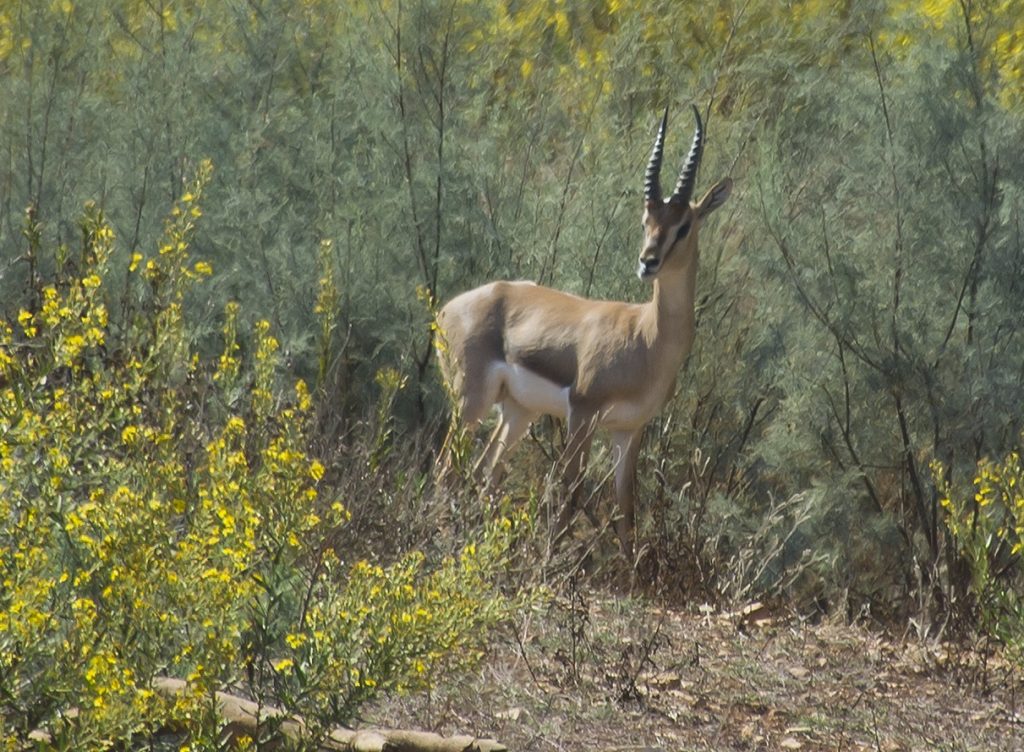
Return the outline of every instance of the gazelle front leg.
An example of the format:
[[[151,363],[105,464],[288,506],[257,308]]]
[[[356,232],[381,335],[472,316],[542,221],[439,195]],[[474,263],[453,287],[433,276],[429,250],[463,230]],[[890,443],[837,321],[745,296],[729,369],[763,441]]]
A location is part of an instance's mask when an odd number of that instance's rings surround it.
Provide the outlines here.
[[[560,513],[556,530],[555,542],[560,541],[568,531],[579,504],[582,491],[582,482],[597,421],[597,413],[574,406],[570,406],[567,419],[568,443],[564,454],[565,464],[563,478],[568,497]]]
[[[633,550],[635,527],[636,469],[643,432],[643,428],[631,431],[616,431],[612,433],[613,455],[615,463],[615,489],[618,508],[618,514],[615,521],[616,531],[622,551],[628,562],[633,564]]]

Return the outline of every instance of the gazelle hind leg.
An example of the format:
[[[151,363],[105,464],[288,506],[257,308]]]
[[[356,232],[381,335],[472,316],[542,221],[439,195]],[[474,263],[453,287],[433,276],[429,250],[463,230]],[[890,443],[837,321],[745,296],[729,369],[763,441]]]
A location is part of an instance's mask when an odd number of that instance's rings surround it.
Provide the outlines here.
[[[499,404],[500,414],[499,423],[492,434],[475,468],[477,472],[482,474],[485,480],[485,489],[492,489],[500,479],[504,457],[521,439],[538,416],[507,395]]]
[[[503,416],[499,415],[498,422],[489,436],[481,452],[473,466],[472,476],[479,481],[489,481],[489,459],[494,452],[496,447],[499,443],[502,435],[505,431],[505,421]]]
[[[472,438],[477,427],[493,404],[497,403],[502,387],[500,377],[494,368],[486,369],[472,368],[448,381],[449,392],[456,398],[452,401],[458,406],[452,416],[437,462],[438,471],[435,475],[435,482],[439,483],[452,471],[457,447],[464,437]]]

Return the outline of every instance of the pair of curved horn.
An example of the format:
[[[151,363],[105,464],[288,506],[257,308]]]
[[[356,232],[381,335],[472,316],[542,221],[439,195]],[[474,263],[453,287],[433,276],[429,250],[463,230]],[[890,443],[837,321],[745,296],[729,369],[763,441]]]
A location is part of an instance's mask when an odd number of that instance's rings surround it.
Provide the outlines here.
[[[671,203],[688,203],[692,196],[703,147],[703,126],[698,109],[694,105],[693,110],[696,122],[692,144],[686,159],[683,164],[678,180],[672,195],[668,200]],[[660,175],[668,113],[668,108],[666,107],[645,173],[644,194],[647,202],[661,202]]]

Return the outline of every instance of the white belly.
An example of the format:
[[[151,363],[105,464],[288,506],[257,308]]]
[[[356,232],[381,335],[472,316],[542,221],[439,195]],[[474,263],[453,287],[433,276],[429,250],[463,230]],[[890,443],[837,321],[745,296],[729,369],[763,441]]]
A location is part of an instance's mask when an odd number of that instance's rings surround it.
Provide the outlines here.
[[[531,413],[539,415],[550,415],[565,420],[569,410],[570,389],[551,381],[520,365],[495,360],[487,377],[500,385],[514,401]],[[656,397],[652,392],[634,400],[613,402],[598,415],[598,425],[611,430],[631,430],[645,424],[657,411],[658,406]]]
[[[502,361],[493,363],[492,374],[498,377],[512,399],[532,413],[550,415],[564,419],[567,415],[569,403],[569,388],[561,386],[519,365],[511,364]]]

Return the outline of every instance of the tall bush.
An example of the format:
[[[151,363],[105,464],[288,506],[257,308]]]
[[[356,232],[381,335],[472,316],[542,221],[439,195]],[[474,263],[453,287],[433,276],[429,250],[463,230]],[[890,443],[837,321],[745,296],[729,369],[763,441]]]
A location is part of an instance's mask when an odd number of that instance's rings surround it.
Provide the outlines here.
[[[34,730],[45,728],[59,749],[97,748],[150,737],[173,720],[196,749],[216,744],[219,732],[213,692],[238,685],[258,699],[306,714],[311,736],[352,718],[359,706],[379,692],[424,687],[438,671],[469,665],[478,656],[488,628],[508,614],[513,602],[495,592],[491,578],[500,569],[521,517],[501,519],[457,557],[431,562],[420,553],[395,554],[389,566],[347,562],[336,538],[348,519],[347,500],[324,482],[325,467],[306,453],[313,400],[303,381],[282,385],[280,348],[269,323],[258,321],[250,337],[241,331],[239,305],[226,307],[221,355],[207,358],[198,351],[184,302],[213,271],[190,251],[211,167],[204,162],[197,178],[175,204],[155,252],[127,257],[127,287],[112,288],[115,236],[98,207],[87,207],[78,246],[59,248],[30,305],[0,327],[0,668],[0,723],[8,749],[22,748]],[[152,679],[164,675],[187,679],[189,691],[175,699],[154,695]],[[44,256],[40,229],[30,216],[25,233],[33,255]],[[131,312],[119,327],[112,324],[109,309],[118,303]]]
[[[1019,118],[1001,101],[1006,83],[999,68],[996,40],[1008,19],[989,6],[952,4],[931,20],[915,13],[879,21],[875,11],[854,12],[846,22],[854,40],[842,69],[831,69],[826,80],[813,68],[795,74],[786,98],[787,115],[767,128],[765,149],[750,202],[764,223],[763,252],[751,257],[767,283],[759,309],[780,342],[777,376],[778,409],[757,450],[766,463],[793,480],[844,489],[824,513],[856,526],[857,518],[889,519],[899,533],[895,572],[909,573],[912,560],[921,568],[896,589],[936,582],[947,568],[939,498],[929,479],[928,458],[942,458],[949,473],[968,473],[983,453],[1005,451],[1020,429],[1021,416],[1004,406],[1022,401],[1024,385],[1016,365],[1024,354],[1019,328],[1009,323],[1022,315],[1019,288],[1022,248],[1019,230],[1021,163]],[[940,587],[931,594],[944,601]]]

